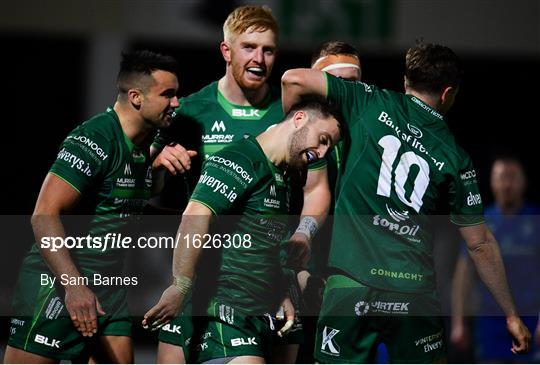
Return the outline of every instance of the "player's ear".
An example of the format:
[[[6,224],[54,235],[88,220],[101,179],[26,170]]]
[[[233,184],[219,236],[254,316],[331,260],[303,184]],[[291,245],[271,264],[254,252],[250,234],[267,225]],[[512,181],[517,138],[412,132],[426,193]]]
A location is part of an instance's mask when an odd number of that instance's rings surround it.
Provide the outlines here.
[[[307,120],[307,114],[302,110],[297,110],[293,115],[292,119],[295,126],[295,128],[299,128],[303,126]]]
[[[220,49],[223,57],[224,59],[227,63],[231,62],[231,52],[229,44],[224,41],[222,41],[220,45]]]
[[[128,99],[131,104],[136,108],[138,109],[141,105],[143,100],[143,95],[140,89],[134,89],[129,89],[127,93]]]
[[[440,97],[441,99],[441,103],[444,105],[453,104],[455,97],[457,93],[457,88],[450,86],[446,86],[443,90]]]

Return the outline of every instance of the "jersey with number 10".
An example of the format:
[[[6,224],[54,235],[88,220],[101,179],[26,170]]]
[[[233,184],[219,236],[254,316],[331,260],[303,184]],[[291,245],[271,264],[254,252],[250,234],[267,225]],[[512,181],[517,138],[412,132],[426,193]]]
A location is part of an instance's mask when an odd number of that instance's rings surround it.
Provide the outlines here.
[[[460,226],[475,225],[483,222],[483,210],[475,173],[470,157],[457,145],[442,116],[416,97],[381,89],[364,83],[344,81],[327,74],[327,97],[339,105],[348,124],[350,135],[350,143],[345,149],[344,164],[338,183],[333,236],[329,261],[329,266],[344,272],[360,282],[377,288],[402,292],[429,292],[435,289],[435,275],[433,270],[431,219],[434,215],[449,214],[452,222]]]

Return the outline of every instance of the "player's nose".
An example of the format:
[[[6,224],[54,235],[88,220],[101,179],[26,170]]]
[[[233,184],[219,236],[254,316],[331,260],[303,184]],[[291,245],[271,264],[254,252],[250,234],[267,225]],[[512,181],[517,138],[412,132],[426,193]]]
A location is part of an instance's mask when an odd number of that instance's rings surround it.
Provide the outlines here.
[[[170,106],[173,108],[176,108],[180,106],[179,101],[177,96],[173,96],[175,97],[171,98],[170,102]]]
[[[263,55],[264,54],[262,48],[256,48],[254,53],[253,56],[253,60],[259,64],[263,64],[264,60]]]

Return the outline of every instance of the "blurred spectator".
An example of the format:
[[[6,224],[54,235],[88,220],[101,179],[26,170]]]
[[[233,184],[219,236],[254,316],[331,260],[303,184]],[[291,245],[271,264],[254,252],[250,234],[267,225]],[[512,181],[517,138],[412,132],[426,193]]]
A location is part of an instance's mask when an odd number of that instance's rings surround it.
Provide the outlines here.
[[[517,309],[534,337],[530,354],[517,356],[512,354],[508,345],[508,335],[505,329],[505,318],[484,286],[477,288],[480,299],[480,305],[474,321],[467,321],[465,312],[470,301],[471,295],[470,289],[476,286],[477,281],[469,257],[464,251],[457,263],[453,286],[451,343],[458,349],[464,351],[473,346],[477,361],[483,363],[490,362],[538,362],[540,358],[540,327],[539,320],[540,298],[540,218],[540,208],[526,201],[525,196],[527,181],[523,166],[517,158],[505,157],[494,160],[491,172],[491,188],[496,203],[486,208],[485,215],[488,224],[499,243],[506,269],[508,281],[513,291]],[[470,329],[469,323],[475,327]]]

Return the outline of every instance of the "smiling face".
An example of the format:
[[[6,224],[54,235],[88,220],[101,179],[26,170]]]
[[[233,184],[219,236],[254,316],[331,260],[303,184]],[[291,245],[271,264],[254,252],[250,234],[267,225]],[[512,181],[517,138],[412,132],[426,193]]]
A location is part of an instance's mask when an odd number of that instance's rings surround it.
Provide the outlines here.
[[[333,116],[323,117],[317,117],[311,114],[300,111],[293,116],[303,123],[303,126],[294,132],[291,138],[289,149],[289,166],[295,168],[299,168],[323,158],[326,154],[337,142],[340,138],[340,131],[338,122]],[[313,121],[308,119],[313,117]],[[301,115],[296,114],[301,113]]]
[[[175,109],[180,105],[176,95],[178,90],[178,83],[176,75],[170,72],[159,70],[152,72],[153,82],[142,91],[142,100],[140,106],[140,113],[146,122],[157,128],[161,128],[169,126],[172,120],[172,115]]]
[[[276,35],[272,30],[268,29],[264,31],[252,31],[248,29],[248,31],[235,36],[229,41],[224,41],[221,46],[224,59],[227,63],[228,73],[230,69],[237,84],[243,89],[259,89],[266,83],[270,75],[275,61],[276,45]]]

